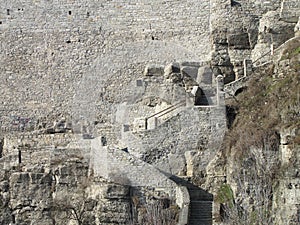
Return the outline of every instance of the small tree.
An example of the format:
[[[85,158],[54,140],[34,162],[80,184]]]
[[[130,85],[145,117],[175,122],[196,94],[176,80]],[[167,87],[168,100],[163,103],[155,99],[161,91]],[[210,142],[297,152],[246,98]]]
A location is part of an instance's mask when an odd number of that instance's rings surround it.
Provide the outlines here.
[[[76,187],[72,188],[72,190],[68,189],[61,189],[60,191],[56,191],[55,195],[54,195],[52,208],[53,218],[54,224],[56,224],[55,220],[59,220],[61,222],[58,224],[67,224],[71,221],[74,221],[78,225],[90,225],[94,224],[95,219],[92,213],[97,204],[96,200],[93,199],[88,196],[87,191],[88,186],[91,184],[91,177],[87,177],[80,181],[82,182]]]
[[[131,222],[132,225],[176,225],[178,220],[178,210],[179,210],[177,206],[171,205],[168,199],[157,199],[153,200],[150,202],[143,204],[140,203],[138,197],[133,197],[132,200],[133,204],[132,215],[133,213],[132,218],[133,218]]]
[[[70,221],[70,220],[74,221],[79,225],[90,225],[94,224],[94,220],[93,216],[91,212],[97,203],[93,199],[89,198],[86,198],[86,195],[79,196],[74,195],[70,200],[69,196],[63,196],[65,197],[59,199],[55,199],[54,202],[53,208],[55,212],[60,212],[62,216],[60,219],[66,221]]]

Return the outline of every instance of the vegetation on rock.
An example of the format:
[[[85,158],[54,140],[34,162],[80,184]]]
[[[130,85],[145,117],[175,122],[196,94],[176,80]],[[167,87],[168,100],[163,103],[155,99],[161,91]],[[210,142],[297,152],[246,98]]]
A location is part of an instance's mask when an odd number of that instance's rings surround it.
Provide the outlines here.
[[[280,50],[282,54],[278,61],[266,65],[256,70],[246,90],[241,93],[228,103],[228,107],[235,113],[234,120],[230,129],[226,136],[225,141],[227,156],[227,163],[230,164],[234,161],[231,177],[234,178],[234,182],[236,187],[234,195],[235,197],[233,205],[229,204],[228,196],[223,193],[228,193],[228,184],[223,185],[220,189],[217,195],[220,203],[225,203],[225,218],[232,224],[273,224],[274,220],[275,210],[272,205],[273,197],[278,182],[282,177],[286,168],[280,165],[279,154],[280,136],[282,129],[296,130],[295,135],[289,139],[287,144],[295,146],[300,144],[299,130],[300,122],[300,66],[300,38],[296,38],[292,40]],[[289,167],[295,166],[291,161]],[[292,154],[295,154],[296,149],[295,147]]]

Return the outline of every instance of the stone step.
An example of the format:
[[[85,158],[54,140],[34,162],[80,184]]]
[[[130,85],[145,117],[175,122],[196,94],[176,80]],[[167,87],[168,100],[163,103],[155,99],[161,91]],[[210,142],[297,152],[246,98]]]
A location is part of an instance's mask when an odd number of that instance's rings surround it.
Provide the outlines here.
[[[210,201],[212,200],[212,195],[204,191],[198,190],[200,189],[195,189],[188,187],[189,194],[190,196],[190,198],[193,202],[193,200]]]
[[[211,225],[212,223],[212,201],[202,201],[192,200],[190,203],[190,208],[189,225]]]
[[[195,220],[193,221],[189,221],[189,225],[212,225],[212,222],[210,221],[205,221],[201,220],[203,221],[199,220]]]

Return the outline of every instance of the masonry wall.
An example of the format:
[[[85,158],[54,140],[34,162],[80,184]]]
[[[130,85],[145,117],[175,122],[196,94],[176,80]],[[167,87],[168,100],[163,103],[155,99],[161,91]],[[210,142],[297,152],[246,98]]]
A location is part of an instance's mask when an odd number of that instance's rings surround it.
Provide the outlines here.
[[[174,174],[184,176],[186,175],[186,162],[185,153],[189,151],[201,152],[202,156],[200,164],[201,164],[201,169],[205,169],[205,168],[220,145],[224,134],[226,122],[225,118],[225,114],[221,106],[220,108],[216,107],[209,108],[201,107],[191,107],[179,112],[170,119],[161,125],[157,129],[151,130],[141,131],[137,133],[125,132],[122,140],[126,145],[130,153],[153,165],[163,171],[169,174]]]
[[[108,69],[102,73],[97,66],[99,62],[95,59],[111,59],[119,56],[121,68],[128,64],[142,63],[144,67],[149,58],[136,62],[138,57],[132,56],[135,50],[140,50],[140,55],[147,55],[152,52],[156,58],[171,61],[180,58],[184,60],[186,58],[182,52],[205,59],[209,59],[209,1],[164,1],[160,0],[150,1],[139,1],[135,0],[127,1],[73,1],[69,0],[61,1],[56,0],[48,1],[31,1],[27,0],[11,1],[5,0],[0,2],[0,79],[1,109],[5,111],[2,115],[15,115],[36,118],[42,114],[58,114],[62,112],[71,112],[73,105],[73,97],[77,90],[82,77],[95,76],[105,81],[108,76],[115,74]],[[167,42],[169,51],[175,53],[171,56],[165,58],[161,52],[165,42]],[[100,65],[100,70],[104,70],[104,65]],[[119,81],[114,80],[116,87]],[[127,59],[126,54],[132,57]]]

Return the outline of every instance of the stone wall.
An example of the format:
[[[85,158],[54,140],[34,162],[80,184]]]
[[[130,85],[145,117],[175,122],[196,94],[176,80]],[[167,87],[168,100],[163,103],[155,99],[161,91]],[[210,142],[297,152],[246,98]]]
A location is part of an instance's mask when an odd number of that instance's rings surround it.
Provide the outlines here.
[[[14,140],[5,141],[4,149],[6,154],[0,160],[0,184],[1,188],[0,197],[1,201],[0,208],[1,215],[0,222],[4,224],[14,223],[19,224],[34,224],[38,223],[49,224],[57,223],[61,224],[74,223],[75,218],[71,216],[71,208],[81,214],[79,220],[85,220],[87,224],[127,224],[130,217],[130,198],[129,187],[109,183],[107,180],[92,177],[87,159],[80,148],[74,149],[63,147],[53,148],[48,148],[42,144],[48,143],[49,139],[42,141],[44,138],[40,136],[41,143],[38,144],[39,150],[35,144],[30,148],[33,141],[29,138],[14,142]],[[19,162],[18,150],[22,151],[22,161]],[[15,149],[7,150],[12,147],[7,143],[14,143]]]
[[[102,98],[109,102],[121,102],[121,96],[125,97],[132,96],[136,92],[132,88],[132,83],[142,75],[142,71],[147,63],[164,63],[179,60],[188,60],[201,61],[210,59],[211,48],[210,39],[213,43],[213,67],[219,67],[213,72],[228,74],[225,78],[225,82],[231,81],[242,75],[242,62],[244,58],[259,55],[266,46],[258,47],[255,54],[251,52],[258,40],[258,30],[259,20],[267,11],[281,9],[279,17],[297,14],[297,2],[276,0],[268,1],[222,1],[218,0],[208,1],[194,1],[187,3],[179,1],[139,1],[133,0],[129,2],[121,1],[33,1],[24,0],[20,1],[2,1],[0,5],[1,54],[0,79],[0,93],[3,97],[1,109],[1,124],[2,130],[8,132],[17,125],[11,123],[12,118],[20,118],[29,122],[20,126],[35,129],[34,124],[41,122],[41,113],[49,121],[62,114],[70,117],[75,114],[88,114],[89,102],[96,103]],[[102,105],[98,108],[96,121],[105,122],[113,119],[106,116],[112,110],[116,110],[115,106],[110,104],[106,107]],[[111,96],[111,92],[118,93]],[[265,43],[269,41],[262,39]]]
[[[21,0],[23,1],[4,1],[0,2],[1,58],[0,76],[2,103],[2,117],[13,115],[38,119],[42,113],[48,116],[62,113],[70,115],[74,104],[72,99],[78,88],[77,84],[84,77],[98,74],[97,78],[104,82],[111,73],[100,65],[103,74],[99,73],[96,58],[104,59],[110,59],[121,55],[122,62],[118,62],[121,67],[137,63],[138,59],[127,59],[126,54],[132,58],[135,51],[139,50],[141,55],[149,55],[150,51],[157,58],[171,61],[180,58],[186,59],[190,56],[184,56],[183,51],[204,59],[209,59],[209,1],[194,1],[187,3],[179,1],[122,1],[36,1]],[[170,51],[174,54],[164,59],[160,51],[166,52],[161,48],[166,42]],[[138,62],[145,66],[147,59]],[[113,62],[111,67],[117,67]],[[113,84],[117,85],[116,79]]]
[[[203,107],[196,107],[192,108],[186,108],[175,115],[163,124],[153,130],[141,131],[135,134],[130,132],[124,132],[122,142],[127,146],[130,153],[155,166],[169,174],[186,175],[186,165],[185,152],[190,151],[206,151],[201,153],[203,153],[199,168],[204,169],[210,160],[220,143],[219,140],[221,141],[225,131],[225,126],[226,122],[223,110],[216,107],[207,108]],[[216,130],[219,132],[218,137]]]

